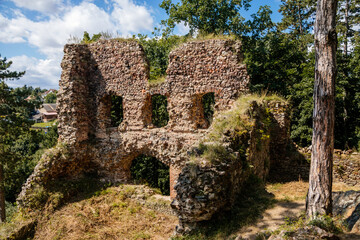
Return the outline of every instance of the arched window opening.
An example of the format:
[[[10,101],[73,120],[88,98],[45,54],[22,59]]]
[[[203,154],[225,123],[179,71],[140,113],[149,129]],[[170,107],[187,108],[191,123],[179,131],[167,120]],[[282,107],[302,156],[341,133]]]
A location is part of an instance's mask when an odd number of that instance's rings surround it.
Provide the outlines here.
[[[111,98],[111,106],[110,113],[111,123],[111,127],[118,127],[122,121],[123,119],[123,100],[121,96],[112,95]]]
[[[158,160],[154,157],[144,155],[140,155],[132,161],[130,169],[132,178],[134,179],[136,183],[146,184],[153,188],[158,188],[163,195],[170,195],[170,188],[169,167]]]
[[[208,124],[207,124],[209,127],[212,122],[214,113],[215,100],[215,97],[214,92],[209,92],[211,93],[204,94],[202,98],[202,101],[204,117]]]
[[[152,124],[156,127],[163,127],[167,125],[169,120],[169,115],[167,109],[167,100],[166,96],[157,94],[158,95],[154,95],[151,97],[152,111]]]

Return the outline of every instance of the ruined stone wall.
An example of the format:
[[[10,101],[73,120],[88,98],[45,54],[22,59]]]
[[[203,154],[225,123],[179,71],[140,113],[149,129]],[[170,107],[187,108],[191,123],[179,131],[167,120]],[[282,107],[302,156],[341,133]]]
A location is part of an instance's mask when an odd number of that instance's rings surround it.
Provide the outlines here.
[[[52,151],[59,153],[52,156],[44,157],[24,186],[17,203],[24,207],[31,207],[31,197],[37,188],[46,188],[48,181],[55,181],[57,177],[77,177],[80,173],[89,171],[97,173],[102,179],[114,182],[126,182],[131,180],[130,166],[134,158],[142,154],[153,156],[170,167],[171,198],[176,196],[183,206],[177,210],[181,222],[185,215],[192,222],[208,219],[217,211],[235,199],[248,175],[252,173],[263,179],[267,176],[271,162],[277,162],[276,158],[271,156],[272,148],[279,142],[285,146],[288,136],[287,112],[280,110],[286,105],[274,106],[259,106],[254,103],[252,112],[256,120],[251,131],[242,140],[248,155],[245,162],[244,152],[240,153],[239,141],[223,145],[227,150],[231,144],[237,145],[231,154],[238,157],[236,162],[232,160],[216,165],[197,167],[194,171],[186,165],[189,161],[193,147],[198,145],[211,129],[204,116],[202,104],[203,94],[214,93],[215,99],[215,115],[230,108],[240,95],[248,93],[249,78],[245,66],[242,62],[241,43],[230,40],[211,40],[186,43],[170,53],[166,79],[164,83],[154,86],[148,85],[149,67],[142,47],[136,41],[102,40],[88,45],[76,44],[65,45],[62,65],[63,69],[58,96],[59,130],[59,140],[65,147],[67,155],[62,154],[62,148],[57,147]],[[152,125],[152,116],[151,95],[160,94],[167,97],[168,105],[169,121],[166,126],[159,128]],[[114,95],[122,97],[123,107],[123,120],[119,126],[111,127],[111,98]],[[190,195],[200,189],[208,192],[208,203],[200,196]],[[195,174],[193,185],[186,183],[187,174]],[[204,212],[197,212],[191,205],[191,198],[197,209]],[[277,125],[276,130],[272,129],[269,125]],[[177,181],[179,173],[183,180]],[[185,200],[183,196],[192,196]]]
[[[80,44],[65,45],[60,86],[57,103],[59,120],[58,128],[60,144],[45,154],[24,186],[18,200],[19,206],[31,208],[31,202],[37,188],[42,189],[50,182],[60,177],[75,178],[84,172],[94,171],[103,179],[115,182],[126,182],[131,180],[130,168],[132,160],[142,154],[153,156],[170,167],[171,194],[173,198],[177,195],[173,205],[177,212],[182,225],[208,219],[216,212],[231,204],[248,175],[252,173],[263,179],[269,174],[269,168],[274,169],[278,176],[285,173],[297,176],[297,169],[304,169],[302,163],[294,162],[294,157],[287,154],[297,152],[289,150],[289,115],[287,103],[273,101],[265,106],[254,106],[253,112],[256,120],[251,131],[246,137],[246,160],[239,158],[239,146],[234,150],[229,149],[238,142],[224,144],[225,150],[238,157],[221,163],[195,167],[188,164],[192,150],[209,132],[211,127],[205,119],[201,100],[204,94],[215,93],[215,115],[224,110],[230,109],[235,101],[240,95],[248,93],[249,78],[245,66],[242,61],[241,43],[230,40],[209,40],[186,43],[170,53],[166,79],[164,83],[154,86],[148,85],[149,66],[143,49],[136,41],[102,40],[88,45]],[[160,94],[166,96],[168,102],[169,124],[157,129],[152,123],[151,95]],[[120,125],[112,128],[110,112],[112,95],[122,96],[124,117]],[[343,162],[344,170],[352,168]]]
[[[360,185],[360,153],[356,152],[345,152],[337,151],[339,152],[335,152],[334,157],[333,178],[335,182],[343,182],[345,183],[353,186]]]
[[[274,116],[269,111],[267,101],[260,104],[253,102],[250,109],[243,115],[248,115],[251,128],[247,131],[236,132],[236,129],[230,129],[223,134],[220,138],[221,142],[214,145],[221,144],[226,150],[228,154],[234,156],[233,158],[218,159],[214,162],[207,161],[200,153],[198,161],[188,162],[181,172],[175,188],[177,194],[171,205],[179,217],[179,224],[176,229],[177,234],[186,234],[193,230],[199,222],[206,220],[210,220],[212,216],[220,211],[230,210],[240,194],[244,184],[251,174],[256,176],[260,179],[265,180],[270,168],[270,151],[272,138],[278,138],[277,133],[271,131],[271,129],[276,123]],[[239,142],[245,144],[246,153],[239,152]],[[192,152],[198,153],[202,150],[195,148]],[[211,145],[212,143],[202,143]],[[237,117],[242,118],[239,114]],[[219,118],[224,117],[220,115]],[[282,130],[280,126],[277,127]]]
[[[238,42],[226,40],[211,40],[200,42],[192,42],[183,45],[170,54],[166,80],[163,84],[151,88],[148,83],[149,67],[142,47],[136,41],[101,41],[87,45],[65,45],[65,54],[62,65],[64,70],[60,86],[59,112],[61,116],[69,107],[74,110],[67,115],[76,115],[81,114],[81,119],[60,117],[59,123],[60,140],[71,143],[87,140],[92,142],[89,146],[93,161],[97,166],[98,173],[105,178],[115,181],[125,181],[130,179],[130,170],[131,161],[140,154],[151,155],[175,169],[181,168],[187,159],[186,150],[206,133],[206,122],[201,110],[201,97],[205,94],[211,92],[215,93],[216,110],[228,109],[239,95],[247,92],[249,80],[246,71],[245,65],[241,64],[240,46]],[[166,96],[168,101],[169,124],[162,128],[155,128],[151,123],[151,97],[155,94],[161,94]],[[111,128],[110,123],[110,95],[122,96],[123,100],[124,119],[119,127]],[[83,138],[76,138],[67,132],[76,132]],[[82,70],[71,75],[67,69],[76,69]],[[77,60],[68,56],[82,56]],[[87,65],[85,69],[77,65]]]
[[[148,83],[149,73],[149,66],[143,48],[135,41],[109,40],[102,40],[88,45],[82,44],[69,44],[64,47],[64,57],[61,65],[63,69],[58,96],[58,102],[59,123],[58,128],[60,141],[65,144],[72,154],[69,158],[74,159],[74,167],[80,170],[95,170],[103,179],[121,182],[125,182],[131,179],[130,168],[132,160],[142,154],[153,156],[170,167],[173,187],[177,174],[188,160],[187,150],[203,137],[209,127],[204,117],[201,99],[204,94],[213,92],[215,96],[215,110],[229,109],[238,96],[248,92],[249,79],[245,66],[242,62],[240,50],[240,43],[232,40],[211,40],[187,43],[172,52],[169,58],[169,65],[165,82],[152,88]],[[168,104],[169,122],[167,126],[158,129],[152,125],[151,114],[151,95],[161,94],[167,97]],[[123,122],[117,127],[112,127],[110,114],[111,100],[112,95],[121,96],[123,100]],[[36,179],[39,174],[35,172],[30,179]],[[25,186],[31,186],[30,182]]]
[[[58,130],[60,138],[60,141],[73,144],[87,140],[91,122],[90,121],[88,111],[91,99],[89,95],[89,88],[87,81],[89,74],[88,70],[90,63],[91,55],[89,50],[86,45],[70,45],[64,49],[64,57],[61,65],[63,70],[61,76],[60,87],[57,100],[57,106],[61,106],[58,110],[58,117],[59,121]]]
[[[311,159],[311,147],[301,148],[293,144],[289,144],[285,151],[284,155],[280,159],[279,164],[272,165],[269,176],[271,181],[281,182],[296,181],[300,179],[307,181],[309,178],[309,174]],[[355,186],[360,184],[360,153],[349,151],[343,151],[335,149],[333,159],[333,182],[338,182],[347,184],[351,186]]]

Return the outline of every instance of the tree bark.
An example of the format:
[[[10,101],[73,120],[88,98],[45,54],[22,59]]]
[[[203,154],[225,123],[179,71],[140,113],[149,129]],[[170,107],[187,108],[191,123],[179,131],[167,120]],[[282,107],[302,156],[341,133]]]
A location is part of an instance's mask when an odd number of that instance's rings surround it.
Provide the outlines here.
[[[4,181],[3,166],[4,165],[0,164],[0,220],[1,222],[5,222],[6,220],[5,203],[5,196]]]
[[[299,32],[301,36],[303,33],[302,19],[301,10],[300,1],[296,4],[298,4],[298,10],[299,26]]]
[[[345,14],[344,13],[345,17],[344,15],[345,25],[346,29],[345,30],[344,49],[344,54],[347,58],[348,52],[348,40],[350,27],[349,26],[349,1],[351,0],[346,0],[345,3],[345,10],[344,8]]]
[[[333,165],[334,133],[335,88],[336,68],[336,49],[337,45],[336,26],[336,16],[337,0],[319,0],[317,4],[317,10],[314,31],[316,60],[315,65],[314,103],[313,118],[313,127],[312,150],[311,163],[309,181],[309,189],[306,202],[306,209],[307,215],[311,218],[315,218],[317,215],[332,214],[332,171]]]

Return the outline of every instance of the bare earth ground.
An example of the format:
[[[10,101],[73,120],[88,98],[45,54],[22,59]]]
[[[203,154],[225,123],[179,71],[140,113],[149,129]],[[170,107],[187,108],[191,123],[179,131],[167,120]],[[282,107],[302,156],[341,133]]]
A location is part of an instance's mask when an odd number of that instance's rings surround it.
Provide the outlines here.
[[[239,238],[250,239],[252,240],[256,238],[260,232],[268,231],[272,231],[276,230],[279,226],[285,224],[287,220],[295,218],[302,214],[305,210],[305,200],[308,188],[308,183],[303,181],[297,181],[282,184],[278,183],[272,184],[268,184],[266,188],[268,192],[274,194],[275,198],[278,202],[274,204],[273,208],[268,209],[263,213],[262,218],[257,221],[256,224],[246,227],[240,230],[237,234]],[[343,183],[334,183],[333,191],[337,191],[360,190],[360,186],[351,187]],[[360,239],[360,235],[354,235],[344,234],[340,236],[343,239]]]

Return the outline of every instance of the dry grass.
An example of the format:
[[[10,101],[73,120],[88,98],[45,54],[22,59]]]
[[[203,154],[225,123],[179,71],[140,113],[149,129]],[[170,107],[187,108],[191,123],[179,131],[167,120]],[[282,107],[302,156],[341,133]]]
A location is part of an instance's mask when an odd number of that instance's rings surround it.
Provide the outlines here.
[[[187,38],[186,41],[187,42],[201,41],[210,40],[236,40],[238,39],[236,35],[225,35],[221,34],[219,35],[211,34],[207,34],[205,35],[199,35],[194,38]]]
[[[307,182],[300,180],[301,181],[297,181],[285,183],[279,183],[267,184],[266,187],[267,191],[273,194],[274,194],[276,200],[285,201],[283,200],[288,201],[305,200],[308,189],[308,182]],[[333,183],[333,191],[346,191],[353,190],[358,191],[360,190],[360,186],[351,186],[347,185],[344,183]]]
[[[98,193],[91,198],[68,204],[53,214],[43,217],[38,226],[34,239],[39,239],[43,240],[52,239],[64,239],[68,240],[77,239],[138,239],[168,239],[172,233],[176,224],[177,217],[165,214],[149,208],[133,199],[137,193],[137,189],[143,186],[121,186],[108,188]],[[151,198],[146,192],[142,194],[144,199]]]

